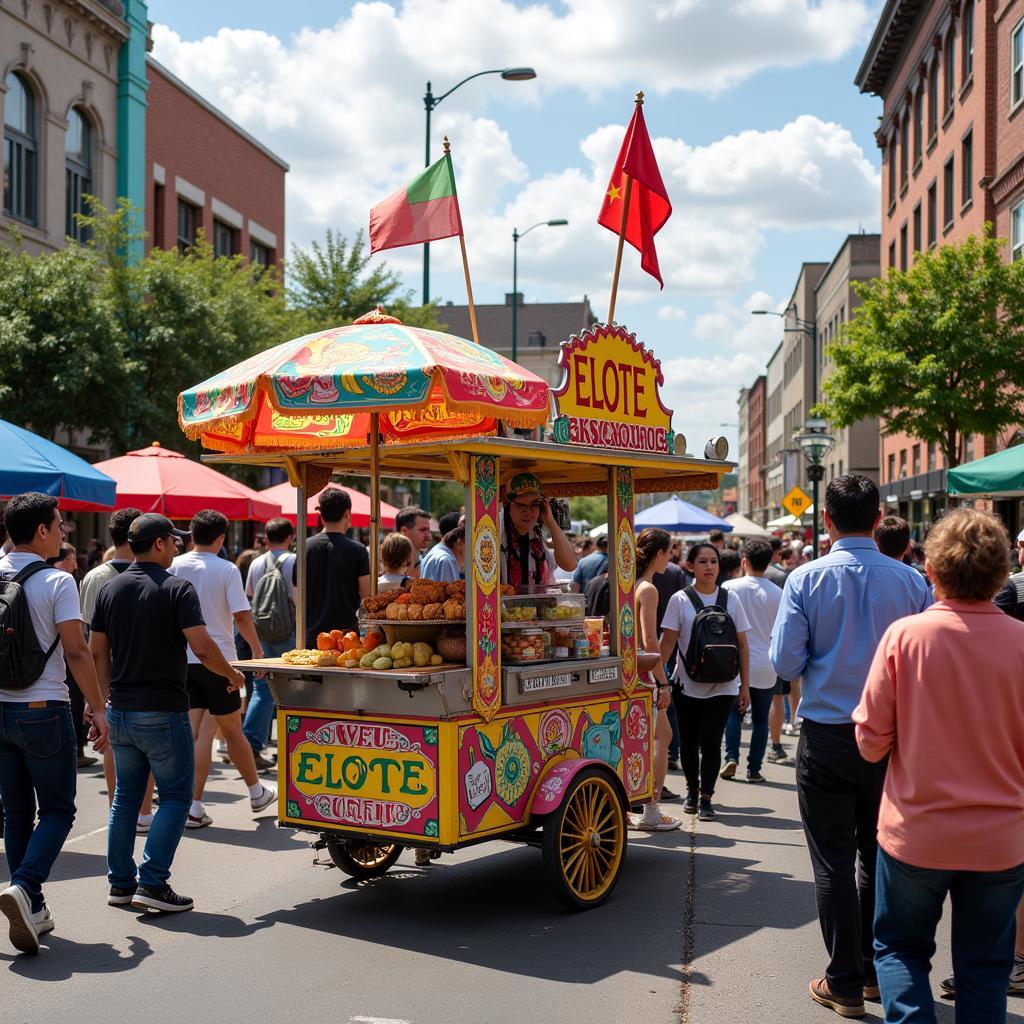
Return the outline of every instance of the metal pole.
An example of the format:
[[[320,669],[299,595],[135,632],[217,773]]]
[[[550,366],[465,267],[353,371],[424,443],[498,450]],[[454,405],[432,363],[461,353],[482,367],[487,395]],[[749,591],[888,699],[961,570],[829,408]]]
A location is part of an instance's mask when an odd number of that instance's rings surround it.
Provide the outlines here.
[[[812,559],[819,557],[819,523],[820,519],[819,498],[819,484],[817,472],[815,474],[812,486],[812,501],[814,509],[812,534],[813,540]]]
[[[306,553],[307,535],[307,481],[306,464],[300,463],[298,467],[298,481],[296,489],[296,511],[297,515],[296,532],[296,600],[295,604],[296,648],[306,648],[306,599],[307,557]]]
[[[517,362],[517,307],[518,303],[517,294],[517,246],[520,235],[514,227],[513,234],[513,282],[512,305],[512,351],[511,358],[512,362]]]
[[[425,135],[425,160],[424,167],[430,167],[430,130],[431,114],[434,104],[434,97],[431,90],[431,84],[428,80],[424,97],[426,130]],[[429,290],[429,243],[425,243],[423,247],[423,306],[427,305],[430,301]]]

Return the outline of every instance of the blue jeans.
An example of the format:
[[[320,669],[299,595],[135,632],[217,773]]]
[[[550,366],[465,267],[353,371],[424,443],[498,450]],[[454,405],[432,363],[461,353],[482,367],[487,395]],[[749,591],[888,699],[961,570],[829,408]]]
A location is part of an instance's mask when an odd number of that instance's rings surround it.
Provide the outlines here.
[[[762,689],[750,687],[752,730],[748,755],[748,772],[757,772],[761,770],[768,740],[768,722],[773,696],[773,688]],[[725,759],[739,762],[739,753],[742,718],[737,705],[733,707],[725,728]]]
[[[876,904],[874,922],[874,959],[887,1024],[934,1024],[936,1019],[929,978],[935,946],[935,934],[947,892],[952,902],[952,951],[955,981],[957,1024],[990,1024],[1006,1020],[1008,980],[1014,961],[1015,910],[1024,892],[1024,865],[998,872],[939,870],[922,868],[903,863],[879,849],[876,876]]]
[[[117,781],[109,818],[108,841],[108,877],[111,887],[133,888],[137,883],[148,888],[161,889],[167,884],[172,860],[183,833],[191,802],[194,777],[194,742],[187,712],[134,712],[108,709],[108,717]],[[154,777],[160,802],[147,836],[142,861],[137,871],[133,855],[138,817],[150,772]]]
[[[267,743],[276,708],[275,702],[266,677],[260,678],[254,677],[252,681],[252,693],[243,722],[243,732],[255,754],[260,754]],[[264,655],[269,658],[280,656],[295,647],[294,636],[278,642],[268,641],[263,644]]]

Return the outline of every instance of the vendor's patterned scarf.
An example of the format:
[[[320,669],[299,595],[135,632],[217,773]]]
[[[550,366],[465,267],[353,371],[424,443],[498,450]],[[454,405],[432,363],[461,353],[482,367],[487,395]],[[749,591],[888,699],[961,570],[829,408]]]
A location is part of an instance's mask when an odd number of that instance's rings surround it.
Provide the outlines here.
[[[538,528],[525,535],[519,536],[512,525],[510,511],[506,506],[504,518],[505,536],[505,547],[507,558],[507,583],[519,587],[530,582],[530,563],[533,562],[533,582],[538,585],[542,583],[544,569],[546,562],[546,552],[542,534]]]

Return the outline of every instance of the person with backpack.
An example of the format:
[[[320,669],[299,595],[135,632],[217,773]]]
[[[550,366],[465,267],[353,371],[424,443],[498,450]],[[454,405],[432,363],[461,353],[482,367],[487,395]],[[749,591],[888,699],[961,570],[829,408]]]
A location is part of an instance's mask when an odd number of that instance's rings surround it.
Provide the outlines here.
[[[689,549],[686,566],[696,582],[671,597],[662,623],[661,656],[666,663],[675,649],[677,654],[673,693],[680,731],[682,765],[688,789],[683,811],[705,821],[716,818],[712,800],[721,764],[723,735],[730,712],[737,700],[741,715],[750,704],[747,639],[748,621],[742,605],[716,584],[719,572],[719,551],[708,542],[698,542]]]
[[[253,623],[266,658],[277,658],[295,647],[294,589],[291,583],[296,556],[289,549],[295,531],[289,520],[281,517],[270,520],[266,526],[267,551],[251,561],[246,578],[245,593],[249,600]],[[243,733],[252,748],[257,769],[271,768],[273,762],[262,755],[268,740],[276,706],[266,676],[253,676],[252,693],[243,721]]]
[[[104,699],[83,633],[77,588],[70,574],[48,565],[45,560],[59,554],[64,533],[57,497],[31,491],[11,498],[3,515],[13,549],[0,560],[0,800],[3,806],[5,855],[11,874],[10,884],[0,892],[0,911],[8,918],[11,944],[24,953],[39,953],[39,937],[53,930],[54,920],[41,890],[70,832],[76,813],[77,748],[66,677],[69,666],[92,711],[91,735],[96,752],[104,752],[109,741]]]

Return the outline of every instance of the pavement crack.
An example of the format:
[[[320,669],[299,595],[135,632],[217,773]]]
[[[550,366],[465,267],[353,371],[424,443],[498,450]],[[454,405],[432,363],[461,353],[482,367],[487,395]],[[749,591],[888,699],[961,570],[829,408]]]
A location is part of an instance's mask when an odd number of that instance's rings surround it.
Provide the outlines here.
[[[689,828],[689,842],[687,877],[687,881],[683,912],[683,943],[681,967],[682,978],[678,1011],[680,1024],[689,1024],[691,972],[695,946],[694,939],[696,880],[696,817],[691,817]]]

